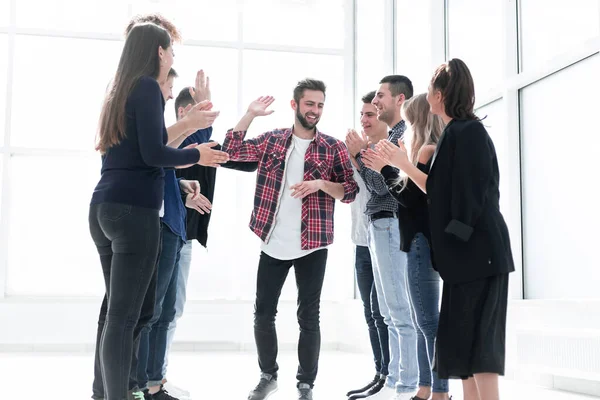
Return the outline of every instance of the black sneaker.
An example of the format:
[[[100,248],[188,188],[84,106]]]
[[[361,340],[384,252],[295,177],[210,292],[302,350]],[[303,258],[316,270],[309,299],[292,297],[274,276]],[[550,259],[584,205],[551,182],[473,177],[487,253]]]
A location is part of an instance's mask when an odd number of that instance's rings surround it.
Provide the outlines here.
[[[359,394],[364,392],[366,391],[375,385],[380,381],[381,377],[378,373],[374,379],[365,386],[359,389],[349,391],[346,395],[347,396],[351,396],[355,394]]]
[[[298,386],[298,400],[313,400],[312,389],[310,385],[306,383],[299,383]]]
[[[168,394],[168,393],[161,385],[161,389],[156,393],[150,395],[149,398],[151,400],[180,400]]]
[[[261,373],[261,378],[257,386],[249,393],[248,400],[264,400],[268,398],[272,394],[277,391],[278,387],[276,378],[275,380],[271,374]]]
[[[349,400],[353,400],[365,398],[372,396],[379,392],[384,387],[386,379],[382,377],[377,379],[379,380],[375,383],[375,384],[365,391],[364,392],[355,394],[349,397]]]

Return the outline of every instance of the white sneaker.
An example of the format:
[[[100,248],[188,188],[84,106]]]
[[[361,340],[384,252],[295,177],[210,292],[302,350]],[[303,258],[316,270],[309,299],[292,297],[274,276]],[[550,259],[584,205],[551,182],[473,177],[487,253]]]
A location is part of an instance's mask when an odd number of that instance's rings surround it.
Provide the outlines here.
[[[371,396],[365,398],[365,400],[395,400],[395,396],[396,394],[395,389],[389,387],[389,386],[385,385],[379,392]]]
[[[164,389],[172,396],[180,400],[190,400],[191,398],[190,392],[180,388],[167,381],[163,386]]]

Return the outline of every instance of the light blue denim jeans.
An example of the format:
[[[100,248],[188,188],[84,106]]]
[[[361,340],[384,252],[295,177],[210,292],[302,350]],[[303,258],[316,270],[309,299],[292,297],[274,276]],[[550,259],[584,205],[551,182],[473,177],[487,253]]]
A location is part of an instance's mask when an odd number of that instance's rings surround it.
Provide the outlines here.
[[[429,243],[427,239],[421,232],[413,238],[408,256],[408,284],[413,308],[413,319],[416,323],[417,339],[417,353],[419,369],[419,386],[432,387],[432,393],[448,393],[448,380],[438,379],[437,373],[432,371],[435,343],[439,319],[440,283],[440,276],[433,268]]]
[[[417,387],[418,375],[417,348],[417,337],[412,318],[413,312],[408,292],[407,261],[407,253],[400,251],[400,232],[397,218],[382,218],[369,222],[369,245],[373,266],[373,270],[381,315],[383,316],[389,332],[390,361],[388,369],[389,373],[386,380],[386,385],[395,389],[397,393],[409,393],[415,391]]]
[[[168,359],[176,328],[178,319],[182,316],[186,300],[186,289],[190,271],[192,251],[192,241],[188,240],[183,246],[180,252],[179,262],[176,298],[175,307],[175,317],[168,327],[167,338],[167,348],[163,371],[163,376],[166,377],[168,363]]]

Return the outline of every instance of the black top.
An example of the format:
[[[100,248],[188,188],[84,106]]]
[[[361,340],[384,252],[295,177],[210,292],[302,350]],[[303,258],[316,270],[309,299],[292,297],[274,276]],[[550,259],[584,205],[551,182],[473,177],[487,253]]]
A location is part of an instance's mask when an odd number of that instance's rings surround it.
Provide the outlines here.
[[[514,271],[514,265],[507,226],[499,209],[499,169],[494,145],[485,128],[480,121],[451,121],[446,127],[434,154],[426,186],[428,198],[432,248],[437,269],[444,281],[451,284],[471,281]]]
[[[400,250],[406,252],[410,251],[411,243],[417,233],[423,233],[428,240],[431,241],[427,205],[427,196],[413,181],[409,179],[405,189],[402,191],[403,185],[399,177],[398,171],[387,164],[381,171],[390,192],[399,203],[398,218],[401,237]],[[431,158],[427,164],[418,163],[417,167],[427,175],[431,164]]]
[[[91,202],[93,204],[111,202],[156,209],[160,209],[164,193],[164,172],[162,167],[170,167],[198,163],[200,155],[197,149],[178,150],[166,146],[168,136],[164,121],[164,100],[158,82],[151,77],[143,76],[135,85],[126,102],[126,137],[117,145],[110,148],[102,157],[101,177],[94,191]]]
[[[202,193],[212,204],[213,200],[217,169],[212,167],[208,167],[197,165],[184,169],[176,169],[176,177],[191,180],[195,180],[199,181]],[[195,239],[203,246],[207,248],[208,230],[211,214],[201,214],[196,210],[187,208],[186,222],[187,220],[186,234],[187,240],[191,240]],[[257,170],[258,166],[258,162],[243,162],[229,161],[221,165],[221,167],[248,172],[253,172]],[[217,145],[212,149],[221,150],[221,146]],[[185,204],[185,193],[182,198]]]

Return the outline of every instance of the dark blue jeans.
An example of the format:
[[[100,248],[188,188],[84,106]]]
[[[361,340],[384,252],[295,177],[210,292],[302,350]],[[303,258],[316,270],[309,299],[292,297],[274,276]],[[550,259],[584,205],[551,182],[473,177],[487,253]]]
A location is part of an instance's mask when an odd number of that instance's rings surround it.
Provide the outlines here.
[[[366,246],[356,246],[355,253],[355,266],[357,283],[363,304],[365,318],[367,323],[371,345],[374,357],[376,372],[383,375],[388,375],[388,366],[390,358],[389,349],[388,328],[379,310],[379,305],[375,286],[372,266],[369,248]]]
[[[137,371],[133,370],[131,374],[135,374],[138,385],[141,389],[148,387],[161,385],[163,378],[163,371],[167,346],[167,335],[169,326],[175,318],[175,309],[177,289],[178,269],[180,252],[184,243],[181,237],[173,233],[167,226],[162,224],[162,246],[158,262],[156,290],[153,317],[147,325],[142,327],[139,347]]]
[[[427,238],[421,233],[417,233],[413,239],[408,256],[408,285],[414,310],[413,319],[416,325],[417,335],[417,353],[419,369],[419,386],[432,387],[433,393],[448,393],[448,380],[439,379],[436,372],[432,371],[435,342],[438,328],[439,318],[440,284],[440,275],[432,268],[430,247]]]
[[[106,286],[106,295],[101,308],[98,327],[94,389],[94,398],[105,398],[109,400],[121,400],[126,398],[128,389],[134,388],[127,378],[132,365],[135,348],[141,325],[150,308],[147,295],[154,278],[157,255],[160,241],[160,223],[158,210],[150,209],[123,204],[103,203],[90,205],[89,220],[90,232],[99,254]]]

